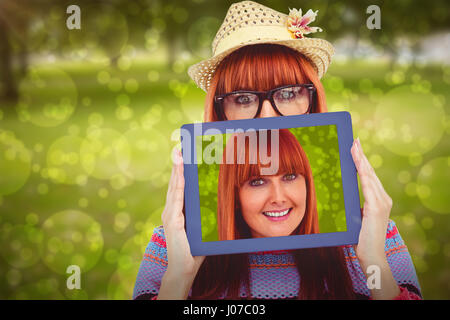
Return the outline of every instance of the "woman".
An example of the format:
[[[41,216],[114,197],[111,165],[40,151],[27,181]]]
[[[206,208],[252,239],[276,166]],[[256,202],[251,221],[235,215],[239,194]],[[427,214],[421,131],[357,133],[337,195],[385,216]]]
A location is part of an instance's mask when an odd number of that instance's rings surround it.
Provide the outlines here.
[[[316,197],[311,169],[308,159],[296,137],[287,129],[276,130],[278,148],[272,148],[271,140],[272,130],[267,130],[267,145],[262,145],[258,143],[254,146],[246,139],[244,145],[238,143],[239,134],[232,136],[228,142],[219,171],[218,186],[218,220],[219,240],[229,240],[251,238],[287,236],[294,234],[310,234],[319,232]],[[231,164],[226,164],[226,158],[233,159],[243,158],[249,154],[260,155],[260,148],[266,148],[278,170],[272,175],[261,175],[261,168],[270,167],[272,163],[261,163],[260,157],[252,164],[249,158],[241,164],[237,161]],[[255,141],[260,141],[258,131]],[[233,148],[228,147],[232,141]],[[275,160],[273,152],[277,151]]]
[[[358,139],[353,142],[351,152],[360,180],[365,201],[362,210],[362,225],[358,244],[354,248],[350,246],[289,251],[202,257],[191,255],[185,231],[185,220],[183,212],[184,194],[184,182],[182,161],[180,153],[176,153],[164,211],[162,215],[163,228],[156,228],[141,265],[133,297],[167,299],[206,298],[236,298],[247,297],[252,298],[349,299],[360,298],[383,299],[411,299],[420,298],[420,289],[412,261],[395,225],[389,218],[392,203],[363,152]],[[334,51],[333,46],[324,40],[304,36],[320,28],[307,26],[315,19],[315,13],[310,10],[302,17],[301,11],[292,10],[288,16],[251,1],[244,1],[231,6],[213,42],[213,57],[191,67],[188,72],[197,85],[207,92],[205,107],[205,121],[227,120],[257,117],[272,117],[293,114],[327,112],[324,90],[319,80],[326,71]],[[278,103],[272,97],[286,85],[301,85],[308,91],[302,96],[309,99],[300,108]],[[223,96],[243,93],[251,96],[242,100],[250,107],[230,112]],[[380,272],[380,286],[368,288],[366,281],[371,266],[376,266]]]

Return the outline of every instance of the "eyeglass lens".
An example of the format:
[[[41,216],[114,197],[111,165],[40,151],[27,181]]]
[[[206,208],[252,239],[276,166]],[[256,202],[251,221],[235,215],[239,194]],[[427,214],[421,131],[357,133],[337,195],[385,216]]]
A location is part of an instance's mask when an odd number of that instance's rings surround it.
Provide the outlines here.
[[[278,90],[273,93],[273,100],[276,107],[282,115],[295,115],[307,113],[310,102],[310,97],[309,90],[302,86],[292,86],[294,87],[283,88]],[[229,95],[224,98],[223,103],[224,111],[227,119],[246,119],[255,117],[260,103],[258,94],[243,92]]]

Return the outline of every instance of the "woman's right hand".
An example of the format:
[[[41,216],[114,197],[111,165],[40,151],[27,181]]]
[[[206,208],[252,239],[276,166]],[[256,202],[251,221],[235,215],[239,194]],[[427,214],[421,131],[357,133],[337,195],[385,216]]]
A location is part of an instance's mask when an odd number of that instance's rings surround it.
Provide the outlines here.
[[[163,277],[158,299],[186,299],[196,275],[205,257],[203,256],[192,257],[185,229],[185,218],[183,213],[184,195],[184,187],[185,183],[183,169],[183,162],[181,152],[175,147],[172,156],[173,164],[172,173],[167,194],[165,207],[162,216],[162,220],[166,241],[167,249],[168,267]]]

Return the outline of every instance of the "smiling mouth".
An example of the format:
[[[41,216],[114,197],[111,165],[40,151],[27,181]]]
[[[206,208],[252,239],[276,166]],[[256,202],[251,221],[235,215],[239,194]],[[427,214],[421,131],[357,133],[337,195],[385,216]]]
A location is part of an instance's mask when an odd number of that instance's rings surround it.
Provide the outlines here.
[[[277,211],[266,211],[262,212],[266,217],[274,219],[277,219],[285,217],[291,212],[292,208],[288,208],[288,209]]]

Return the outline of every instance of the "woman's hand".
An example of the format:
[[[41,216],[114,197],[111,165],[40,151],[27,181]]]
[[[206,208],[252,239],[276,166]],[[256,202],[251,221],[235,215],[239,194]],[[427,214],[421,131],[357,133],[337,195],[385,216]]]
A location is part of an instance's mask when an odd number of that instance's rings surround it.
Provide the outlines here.
[[[390,213],[392,206],[392,200],[384,189],[373,168],[364,154],[360,143],[359,138],[355,140],[351,149],[351,153],[360,179],[362,191],[364,198],[364,203],[362,211],[362,224],[359,237],[359,241],[355,250],[359,261],[363,270],[367,275],[367,268],[370,266],[376,266],[380,269],[381,284],[380,288],[371,291],[373,299],[392,299],[400,293],[399,287],[394,279],[386,258],[385,247],[386,234]]]
[[[183,212],[184,196],[184,185],[183,162],[181,152],[175,148],[172,157],[174,163],[166,199],[166,205],[162,214],[162,220],[166,239],[167,249],[168,266],[163,278],[161,287],[158,295],[158,299],[184,299],[186,298],[197,273],[205,257],[201,256],[192,257],[184,225],[185,219]]]
[[[351,151],[354,162],[360,179],[362,191],[365,200],[362,211],[362,225],[358,244],[356,249],[356,253],[359,259],[364,261],[368,261],[380,258],[385,256],[385,250],[384,252],[386,234],[390,213],[392,206],[392,200],[384,189],[373,168],[364,154],[358,137],[354,142]]]

